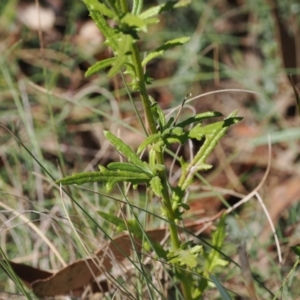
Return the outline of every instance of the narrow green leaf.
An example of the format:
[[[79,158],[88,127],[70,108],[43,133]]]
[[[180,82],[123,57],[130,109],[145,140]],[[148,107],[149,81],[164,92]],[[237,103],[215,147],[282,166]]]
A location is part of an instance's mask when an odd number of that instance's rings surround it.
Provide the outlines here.
[[[150,182],[150,186],[153,191],[154,192],[156,196],[161,197],[162,195],[162,191],[163,187],[161,182],[161,178],[160,180],[159,176],[156,176],[152,178]]]
[[[116,149],[120,153],[125,156],[129,163],[131,163],[137,167],[142,171],[152,176],[152,172],[150,166],[146,164],[148,163],[143,162],[135,152],[127,145],[120,139],[111,133],[107,131],[104,131],[104,134],[106,137],[110,142]]]
[[[88,77],[98,72],[103,69],[112,65],[116,60],[116,58],[114,57],[110,58],[109,58],[96,62],[95,64],[88,68],[88,69],[85,74],[85,77]]]
[[[210,135],[215,133],[223,129],[225,129],[225,130],[232,125],[237,123],[238,122],[243,119],[240,117],[229,117],[222,121],[216,122],[202,127],[201,124],[196,125],[196,126],[189,131],[189,138],[194,138],[198,140],[200,140],[206,135]]]
[[[157,15],[159,14],[164,4],[160,5],[157,6],[153,7],[152,7],[148,9],[139,15],[141,19],[145,19],[144,20]]]
[[[188,118],[182,122],[176,124],[177,127],[181,127],[184,128],[184,127],[193,123],[201,122],[203,120],[215,117],[219,117],[223,116],[221,113],[213,111],[209,112],[207,112],[198,114],[192,117]]]
[[[174,6],[174,8],[176,8],[185,7],[191,3],[191,0],[180,0],[176,2]]]
[[[105,183],[108,191],[111,190],[114,185],[119,182],[129,182],[133,184],[137,184],[144,183],[149,184],[151,177],[145,173],[140,173],[128,171],[118,170],[117,171],[113,170],[109,170],[102,166],[99,166],[100,170],[99,172],[88,172],[75,174],[56,181],[57,184],[67,185],[76,184],[80,185],[86,183],[101,182]]]
[[[111,47],[115,52],[118,48],[118,44],[117,40],[118,40],[120,34],[114,29],[109,26],[105,18],[102,14],[97,11],[90,11],[90,15],[94,21],[97,26],[103,34],[105,36],[106,40],[104,44]]]
[[[224,287],[220,282],[217,277],[212,274],[210,274],[210,278],[212,281],[216,286],[220,293],[223,300],[230,300],[232,299],[229,295],[225,288]]]
[[[116,226],[118,231],[123,231],[127,229],[126,226],[125,221],[122,219],[112,214],[101,211],[98,211],[98,213],[102,218]]]
[[[161,131],[164,127],[166,123],[165,115],[163,111],[157,102],[154,101],[156,100],[152,100],[151,111],[154,117],[158,122],[157,122],[159,125]]]
[[[238,113],[235,111],[222,121],[207,125],[203,127],[199,124],[190,130],[189,134],[189,138],[194,138],[200,140],[205,137],[204,143],[203,144],[196,154],[194,158],[183,171],[179,183],[179,185],[182,190],[184,190],[192,183],[195,173],[201,170],[210,168],[211,166],[206,164],[206,159],[214,149],[219,141],[225,134],[229,126],[238,122],[238,121],[242,119],[234,116]]]
[[[175,126],[177,127],[169,128],[167,129],[163,132],[162,137],[166,145],[169,145],[173,143],[178,143],[183,144],[187,141],[189,133],[183,130],[183,128],[179,127]]]
[[[115,171],[119,170],[133,172],[140,173],[144,173],[140,168],[131,163],[123,162],[112,162],[107,165],[107,168],[110,170],[115,170]]]
[[[126,221],[122,218],[116,216],[112,214],[101,211],[98,211],[98,213],[102,218],[116,226],[118,232],[124,231],[127,230],[134,235],[139,238],[141,238],[142,234],[142,231],[139,225],[135,219],[127,220]]]
[[[153,7],[150,8],[139,15],[142,19],[146,19],[152,17],[161,13],[162,12],[167,11],[172,9],[186,6],[191,3],[191,0],[181,0],[176,2],[174,1],[169,1],[166,3]]]
[[[190,37],[182,37],[180,38],[174,39],[166,42],[166,43],[155,50],[149,53],[142,62],[142,66],[145,67],[148,62],[159,56],[162,56],[165,51],[169,49],[179,45],[183,45],[185,43],[190,40]]]
[[[224,214],[221,218],[216,231],[212,233],[212,244],[215,248],[220,249],[221,249],[224,242],[225,236],[226,238],[225,221],[225,216]],[[211,249],[211,250],[207,258],[206,264],[207,264],[206,270],[207,272],[211,272],[218,266],[220,266],[225,267],[228,263],[229,262],[221,258],[220,252],[215,250],[216,249]]]
[[[115,52],[116,59],[114,63],[107,76],[110,78],[117,74],[121,69],[124,64],[128,61],[128,53],[130,52],[133,41],[134,43],[132,36],[128,34],[122,34],[118,41],[118,48]]]
[[[190,249],[177,249],[179,250],[169,252],[168,256],[169,258],[169,262],[175,264],[181,265],[182,266],[186,266],[190,268],[194,268],[196,267],[198,263],[197,258],[202,251],[202,247],[198,245],[196,246],[195,246]]]
[[[131,27],[135,27],[140,28],[145,27],[147,24],[147,22],[138,16],[130,13],[126,13],[122,19],[121,18],[121,22]]]
[[[158,142],[161,137],[161,134],[159,133],[155,134],[153,134],[148,136],[142,143],[139,147],[137,151],[137,154],[140,154],[148,145]]]
[[[86,5],[89,11],[96,11],[110,18],[112,18],[116,17],[115,13],[111,10],[104,4],[100,3],[98,0],[83,0],[83,1]]]

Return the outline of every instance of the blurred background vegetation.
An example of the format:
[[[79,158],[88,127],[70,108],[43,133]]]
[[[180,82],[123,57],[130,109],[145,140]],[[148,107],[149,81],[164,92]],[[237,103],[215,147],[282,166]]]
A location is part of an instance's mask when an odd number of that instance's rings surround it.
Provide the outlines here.
[[[261,207],[254,199],[227,218],[227,239],[225,253],[238,261],[236,249],[240,241],[246,240],[252,270],[274,294],[298,259],[289,248],[299,243],[300,184],[299,145],[300,132],[295,99],[287,74],[291,74],[296,85],[300,80],[300,4],[298,0],[251,0],[202,1],[197,0],[187,7],[161,15],[161,22],[150,27],[148,32],[141,32],[139,46],[145,53],[161,45],[164,41],[182,36],[191,36],[191,40],[183,46],[167,51],[164,57],[151,62],[148,71],[154,82],[149,86],[149,94],[166,110],[180,104],[189,92],[193,96],[224,89],[232,89],[226,92],[211,94],[192,103],[184,112],[188,116],[193,108],[198,112],[216,110],[226,115],[236,109],[245,120],[233,127],[222,143],[218,145],[209,162],[215,166],[195,183],[188,203],[192,206],[188,217],[192,220],[214,215],[227,205],[236,203],[240,195],[245,195],[259,184],[267,167],[268,157],[267,137],[270,133],[272,148],[272,157],[270,173],[260,192],[277,229],[283,252],[283,266],[279,265],[272,234]],[[67,220],[59,191],[44,169],[56,179],[76,172],[96,170],[99,163],[103,165],[120,158],[103,137],[103,128],[118,134],[135,150],[144,137],[134,114],[121,77],[108,80],[104,71],[88,79],[83,76],[87,68],[97,61],[112,55],[104,44],[104,38],[89,17],[85,5],[80,1],[63,0],[33,1],[2,0],[0,4],[0,142],[0,246],[9,259],[49,270],[60,269],[61,265],[42,238],[27,224],[36,224],[68,263],[82,256],[79,243]],[[100,184],[86,186],[92,191],[86,191],[80,188],[70,188],[70,194],[88,208],[91,216],[98,219],[96,211],[100,209],[112,212],[119,209],[115,202],[95,192],[105,191]],[[65,201],[66,208],[91,252],[97,248],[102,237],[85,216],[69,201]],[[246,294],[238,269],[231,266],[221,272],[224,285],[242,296]],[[298,283],[300,279],[296,268],[281,295],[282,299],[296,299],[300,292]],[[0,291],[16,292],[16,286],[0,271]],[[144,188],[131,194],[133,203],[144,204],[146,198]],[[258,295],[264,300],[265,291],[257,286]],[[164,2],[147,0],[144,7]],[[14,136],[21,140],[33,156],[15,140]],[[159,221],[150,219],[151,227],[160,226]],[[38,3],[41,17],[37,17],[36,3]],[[159,212],[153,203],[153,211]],[[187,148],[181,154],[186,155]]]

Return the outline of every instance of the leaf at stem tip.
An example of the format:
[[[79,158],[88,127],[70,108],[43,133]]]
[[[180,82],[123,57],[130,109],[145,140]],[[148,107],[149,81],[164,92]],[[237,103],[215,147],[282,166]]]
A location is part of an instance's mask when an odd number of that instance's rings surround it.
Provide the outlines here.
[[[117,74],[128,60],[128,54],[134,41],[133,40],[132,36],[128,34],[125,34],[121,35],[118,41],[118,49],[115,50],[116,59],[112,65],[112,67],[109,72],[107,76],[110,78]]]
[[[111,66],[116,60],[116,58],[114,57],[112,58],[110,58],[99,61],[95,63],[95,64],[88,68],[88,69],[85,74],[85,77],[88,77],[98,72],[107,67]]]
[[[164,44],[148,54],[142,62],[142,66],[145,67],[147,64],[148,63],[155,58],[163,55],[165,51],[173,47],[180,45],[182,45],[190,40],[190,37],[180,37],[182,38],[178,38],[165,42]]]
[[[107,17],[112,18],[116,16],[114,12],[107,7],[106,5],[101,3],[97,0],[83,0],[83,1],[86,5],[90,11],[97,11],[106,16]]]
[[[142,19],[146,19],[157,15],[165,11],[168,11],[172,9],[186,6],[191,3],[191,0],[180,0],[176,2],[174,1],[169,1],[163,4],[153,7],[150,8],[139,15]]]

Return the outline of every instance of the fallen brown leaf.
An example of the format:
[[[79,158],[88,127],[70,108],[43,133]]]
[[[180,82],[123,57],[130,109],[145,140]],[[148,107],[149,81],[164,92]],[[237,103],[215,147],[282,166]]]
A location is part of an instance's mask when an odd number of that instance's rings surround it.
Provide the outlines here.
[[[45,279],[48,278],[53,275],[53,273],[36,268],[23,264],[19,263],[15,263],[11,261],[9,261],[10,265],[21,280],[29,287],[31,287],[31,284],[37,280]],[[3,264],[6,261],[2,261]]]
[[[130,256],[134,245],[135,251],[140,251],[142,248],[141,241],[136,238],[131,239],[131,238],[127,233],[119,236],[110,241],[106,242],[105,245],[98,250],[93,257],[78,260],[70,264],[66,267],[53,274],[49,272],[21,264],[9,262],[16,273],[26,284],[32,288],[34,293],[40,297],[46,297],[67,294],[71,292],[73,295],[82,291],[81,288],[94,281],[95,277],[110,271],[113,266],[121,263]],[[147,231],[148,237],[155,242],[161,242],[165,237],[168,231],[164,228],[160,228]],[[209,218],[186,224],[185,227],[188,230],[194,231],[205,224],[214,220],[220,217],[220,212],[216,216]]]

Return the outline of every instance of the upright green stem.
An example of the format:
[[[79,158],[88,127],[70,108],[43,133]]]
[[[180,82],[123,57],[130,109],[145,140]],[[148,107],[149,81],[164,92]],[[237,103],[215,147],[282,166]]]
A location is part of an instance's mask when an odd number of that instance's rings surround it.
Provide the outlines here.
[[[120,3],[121,8],[122,12],[127,13],[128,11],[128,4],[126,0],[121,0]]]
[[[144,111],[146,115],[146,119],[148,123],[150,129],[150,133],[153,134],[157,133],[156,124],[154,120],[153,116],[151,112],[151,103],[149,99],[147,91],[142,67],[140,58],[140,54],[136,44],[135,42],[132,46],[132,55],[134,66],[135,66],[136,74],[139,86],[140,93]]]
[[[154,134],[158,132],[157,131],[156,124],[151,111],[151,103],[149,99],[144,78],[143,70],[142,69],[141,62],[138,49],[135,43],[132,47],[133,61],[135,66],[136,74],[139,84],[140,93],[143,106],[147,121],[149,125],[150,130],[150,134]],[[167,179],[165,171],[163,171],[159,174],[162,181],[163,191],[162,190],[163,198],[163,202],[167,211],[168,216],[167,216],[170,221],[175,222],[175,217],[174,212],[172,208],[171,201],[168,189]],[[172,242],[172,246],[174,249],[178,249],[180,245],[180,241],[179,240],[176,226],[170,224],[171,238]],[[156,150],[156,155],[157,163],[162,165],[164,164],[162,152]]]
[[[150,134],[154,134],[158,132],[156,126],[156,124],[151,111],[151,103],[147,91],[139,52],[136,44],[132,44],[132,53],[133,63],[135,67],[137,79],[139,84],[139,90],[141,95],[141,99],[146,118],[150,129]],[[167,213],[167,217],[173,224],[170,223],[169,225],[171,238],[171,242],[173,250],[178,250],[181,244],[178,235],[177,227],[174,224],[176,220],[169,193],[168,186],[167,178],[165,170],[160,172],[159,176],[162,181],[162,194],[163,204]],[[191,284],[189,276],[186,276],[181,282],[182,291],[186,300],[192,300],[191,289]],[[163,156],[161,151],[156,151],[156,159],[158,164],[164,165]],[[181,270],[177,272],[182,273]],[[184,277],[184,274],[181,275]]]

